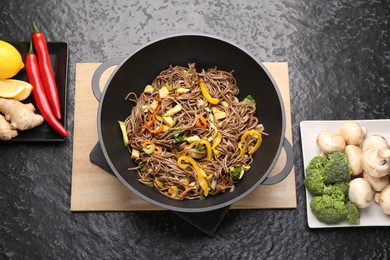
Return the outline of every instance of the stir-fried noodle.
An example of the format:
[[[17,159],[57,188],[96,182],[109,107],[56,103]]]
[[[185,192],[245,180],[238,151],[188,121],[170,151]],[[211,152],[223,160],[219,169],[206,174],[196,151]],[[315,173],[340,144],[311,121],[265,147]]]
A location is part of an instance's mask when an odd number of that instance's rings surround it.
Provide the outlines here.
[[[139,181],[146,185],[153,187],[166,196],[173,199],[203,199],[207,196],[225,192],[233,189],[236,182],[240,180],[245,172],[249,170],[253,154],[260,146],[262,139],[262,126],[254,115],[256,111],[255,103],[252,97],[248,96],[244,101],[239,101],[237,97],[239,91],[232,73],[214,68],[197,72],[194,64],[190,64],[188,68],[179,66],[171,67],[161,72],[139,97],[134,93],[129,93],[127,99],[136,103],[125,122],[131,156],[138,163],[137,167],[129,169],[138,171],[140,177]]]

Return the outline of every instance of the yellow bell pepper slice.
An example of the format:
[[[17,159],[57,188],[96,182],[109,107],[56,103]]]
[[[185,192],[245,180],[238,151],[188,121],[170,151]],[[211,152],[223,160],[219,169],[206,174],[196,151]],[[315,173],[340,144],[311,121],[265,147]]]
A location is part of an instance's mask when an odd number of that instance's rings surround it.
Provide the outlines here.
[[[184,171],[188,166],[189,168],[189,164],[183,163],[184,158],[189,156],[184,155],[182,157],[181,155],[178,159],[178,164],[179,168],[183,169]]]
[[[240,148],[240,152],[239,156],[241,157],[245,154],[246,150],[246,143],[239,142],[238,145],[239,150]]]
[[[204,82],[201,79],[199,82],[199,86],[203,95],[208,102],[210,102],[210,103],[215,105],[219,103],[219,99],[217,98],[212,97],[205,86]]]
[[[212,148],[211,146],[213,152],[215,155],[219,155],[220,153],[216,148],[220,143],[222,140],[222,134],[217,131],[216,131],[213,137],[213,143]]]
[[[186,169],[188,165],[189,164],[183,164],[183,161],[191,164],[197,175],[198,182],[202,189],[203,189],[204,195],[205,196],[207,196],[209,191],[209,188],[207,183],[202,173],[202,170],[198,165],[194,159],[188,156],[180,156],[178,159],[178,166],[182,169]]]
[[[258,131],[253,129],[247,131],[242,135],[239,143],[238,146],[240,150],[240,156],[242,156],[245,154],[246,150],[246,139],[248,136],[249,135],[256,137],[257,139],[255,146],[247,153],[251,154],[255,153],[259,148],[261,146],[262,140],[262,134]]]
[[[207,159],[211,160],[212,158],[212,149],[211,145],[209,141],[205,139],[203,139],[198,143],[201,144],[205,145],[205,146],[207,150]]]
[[[159,181],[157,177],[156,176],[154,180],[156,184],[156,185],[161,188],[164,188],[165,184],[163,182]]]

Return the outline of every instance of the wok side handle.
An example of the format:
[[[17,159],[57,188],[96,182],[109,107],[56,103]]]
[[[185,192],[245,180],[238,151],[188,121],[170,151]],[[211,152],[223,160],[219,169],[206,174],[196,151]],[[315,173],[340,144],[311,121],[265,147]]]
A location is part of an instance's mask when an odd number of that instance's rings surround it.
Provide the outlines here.
[[[271,177],[267,177],[261,184],[272,185],[280,182],[288,176],[291,171],[294,164],[294,154],[293,149],[289,141],[288,141],[285,137],[283,146],[285,150],[286,154],[286,162],[284,168],[276,175]]]
[[[92,79],[92,90],[95,97],[99,102],[102,92],[100,88],[100,79],[102,75],[108,68],[113,66],[118,65],[123,61],[123,58],[115,58],[108,60],[100,65],[99,66],[94,73]]]

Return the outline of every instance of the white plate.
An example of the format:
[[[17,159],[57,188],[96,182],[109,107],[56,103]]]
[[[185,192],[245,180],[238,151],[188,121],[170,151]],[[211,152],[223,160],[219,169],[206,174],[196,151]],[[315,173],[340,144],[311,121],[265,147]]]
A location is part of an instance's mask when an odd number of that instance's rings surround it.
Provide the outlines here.
[[[329,225],[318,221],[311,211],[310,207],[310,203],[312,196],[306,189],[306,199],[308,223],[310,228],[320,228],[343,227],[366,226],[390,226],[390,216],[385,214],[384,213],[378,204],[373,201],[369,207],[361,210],[360,225],[352,225],[345,221],[335,225]],[[316,144],[316,138],[319,133],[325,131],[333,131],[338,132],[341,125],[344,121],[302,121],[300,125],[303,157],[303,161],[305,169],[312,158],[320,154],[320,151]],[[375,134],[380,134],[386,138],[389,143],[390,139],[390,119],[386,119],[382,120],[355,120],[362,126],[366,127],[368,131],[367,136]]]

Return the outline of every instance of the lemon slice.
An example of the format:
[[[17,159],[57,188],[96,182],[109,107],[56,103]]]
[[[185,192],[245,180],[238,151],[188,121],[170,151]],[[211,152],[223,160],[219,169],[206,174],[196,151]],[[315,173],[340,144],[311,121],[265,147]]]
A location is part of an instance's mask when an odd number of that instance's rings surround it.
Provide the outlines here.
[[[14,98],[18,97],[19,100],[23,100],[29,96],[32,90],[32,85],[24,81],[11,79],[7,79],[5,80],[0,80],[0,97],[7,98]]]
[[[0,40],[0,79],[7,79],[12,77],[16,75],[24,66],[21,55],[17,49],[13,46],[7,42]]]
[[[33,89],[33,86],[27,82],[23,81],[20,81],[21,86],[25,87],[24,88],[24,90],[20,93],[14,97],[13,98],[18,100],[21,101],[27,99],[30,95]]]

